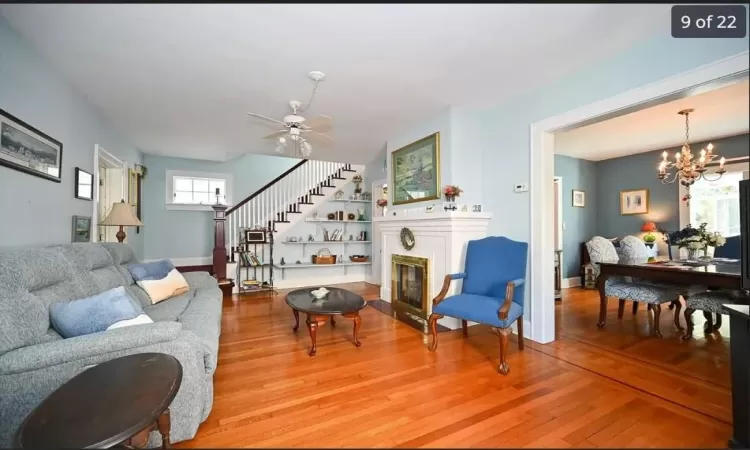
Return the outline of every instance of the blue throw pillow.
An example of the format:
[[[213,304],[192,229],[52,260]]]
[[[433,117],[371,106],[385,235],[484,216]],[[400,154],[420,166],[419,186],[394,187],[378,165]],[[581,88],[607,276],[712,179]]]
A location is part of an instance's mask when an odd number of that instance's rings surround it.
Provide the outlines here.
[[[126,321],[137,323],[149,323],[153,322],[143,312],[141,307],[129,296],[124,287],[121,286],[91,297],[72,301],[55,303],[50,306],[50,319],[53,327],[62,337],[67,338],[104,331],[111,327],[114,328],[131,323]]]

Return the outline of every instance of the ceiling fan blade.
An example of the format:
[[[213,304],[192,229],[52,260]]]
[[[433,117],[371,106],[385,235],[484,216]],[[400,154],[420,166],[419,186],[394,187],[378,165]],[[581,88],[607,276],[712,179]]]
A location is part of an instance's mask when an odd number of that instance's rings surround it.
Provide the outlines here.
[[[268,124],[269,122],[277,125],[281,125],[285,126],[286,124],[285,123],[278,120],[274,119],[255,113],[248,112],[247,114],[252,117],[255,118],[264,120]]]
[[[317,129],[323,125],[327,125],[332,126],[332,118],[328,116],[323,115],[319,115],[307,120],[303,123],[309,128],[313,128]]]
[[[263,137],[265,139],[275,139],[288,133],[288,130],[284,129],[285,130],[279,130],[268,135]]]
[[[303,131],[315,131],[320,133],[332,131],[332,124],[328,123],[322,123],[324,124],[319,124],[315,126],[303,128]]]
[[[318,145],[331,145],[335,142],[331,137],[315,131],[307,131],[305,134],[305,138],[312,143]]]

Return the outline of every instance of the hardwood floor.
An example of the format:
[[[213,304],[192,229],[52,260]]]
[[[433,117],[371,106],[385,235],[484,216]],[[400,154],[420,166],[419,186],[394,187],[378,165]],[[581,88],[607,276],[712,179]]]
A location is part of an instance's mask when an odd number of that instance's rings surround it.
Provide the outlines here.
[[[334,328],[327,324],[319,329],[317,356],[308,357],[309,337],[304,328],[293,334],[294,319],[281,291],[274,296],[225,297],[223,322],[213,410],[194,440],[178,443],[176,447],[655,447],[725,447],[730,432],[723,395],[729,390],[714,380],[728,382],[725,368],[715,374],[703,365],[712,360],[721,368],[725,357],[700,339],[691,343],[673,342],[663,324],[664,342],[645,336],[645,309],[632,321],[629,308],[621,324],[616,323],[616,306],[606,329],[598,330],[595,326],[598,303],[591,307],[590,291],[568,292],[558,309],[560,339],[549,345],[528,344],[523,352],[509,344],[510,375],[497,374],[498,338],[483,326],[470,326],[468,339],[462,338],[460,330],[441,333],[439,349],[433,353],[427,351],[427,336],[373,308],[361,310],[360,349],[351,344],[352,322],[339,317]],[[378,288],[362,283],[339,286],[359,293],[369,300],[378,298]],[[699,355],[693,358],[686,348],[693,348]],[[668,397],[673,393],[682,395],[677,401]],[[706,402],[716,407],[698,407]]]

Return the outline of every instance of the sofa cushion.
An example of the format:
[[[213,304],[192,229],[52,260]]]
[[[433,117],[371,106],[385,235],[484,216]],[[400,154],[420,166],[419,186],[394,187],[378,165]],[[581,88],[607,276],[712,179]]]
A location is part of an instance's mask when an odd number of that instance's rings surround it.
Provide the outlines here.
[[[191,288],[188,292],[174,297],[166,301],[164,301],[145,307],[144,312],[150,316],[155,321],[176,321],[185,310],[193,298],[196,291]]]
[[[42,341],[50,326],[49,315],[49,305],[55,302],[72,300],[84,296],[69,263],[58,250],[38,247],[13,247],[0,250],[0,353]]]
[[[118,327],[118,323],[122,322],[126,324],[140,316],[143,312],[139,304],[135,300],[131,299],[123,286],[115,288],[93,296],[67,302],[60,302],[52,304],[50,308],[50,319],[55,330],[64,338],[68,338],[105,331],[113,326]]]
[[[118,270],[110,253],[103,246],[93,243],[76,243],[56,246],[70,263],[75,273],[81,289],[85,296],[92,296],[126,284],[126,281]]]
[[[186,280],[190,288],[211,287],[217,286],[217,280],[207,272],[186,272],[181,274]]]
[[[502,328],[510,327],[515,320],[522,316],[524,308],[515,302],[512,302],[508,314],[507,319],[503,320],[499,319],[498,314],[498,310],[504,305],[504,299],[499,299],[490,297],[468,294],[461,294],[447,297],[433,308],[433,313],[489,325]]]

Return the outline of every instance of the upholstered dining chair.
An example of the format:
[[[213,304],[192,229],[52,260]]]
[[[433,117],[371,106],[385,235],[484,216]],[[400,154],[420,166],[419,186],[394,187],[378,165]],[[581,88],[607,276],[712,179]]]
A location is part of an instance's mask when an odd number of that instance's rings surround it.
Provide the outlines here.
[[[719,290],[715,291],[709,291],[688,293],[685,297],[686,305],[684,316],[686,321],[687,329],[682,339],[686,341],[692,339],[694,326],[692,319],[692,315],[695,310],[703,311],[707,320],[704,329],[704,334],[709,334],[719,330],[722,324],[722,305],[727,304],[747,304],[750,300],[750,292],[741,290]],[[712,322],[710,313],[716,314],[716,321]]]
[[[741,235],[727,237],[724,245],[719,247],[715,247],[713,256],[716,258],[722,258],[741,259]]]
[[[621,262],[628,264],[643,264],[647,262],[649,257],[649,253],[644,241],[636,236],[629,235],[619,239],[620,249],[619,255]],[[668,286],[680,289],[675,286],[650,280],[629,277],[625,277],[625,281],[661,286]],[[669,304],[669,309],[677,308],[675,312],[676,316],[675,323],[678,328],[681,328],[679,324],[679,313],[681,309],[681,304],[679,299],[675,299]],[[638,308],[638,302],[633,302],[632,312],[636,315]]]
[[[606,296],[619,298],[618,313],[618,319],[622,318],[626,299],[650,305],[649,311],[654,311],[653,334],[657,337],[662,337],[659,324],[662,303],[669,303],[678,298],[678,290],[670,286],[665,286],[636,281],[629,281],[623,277],[609,277],[605,282],[604,288]],[[616,263],[620,261],[613,244],[608,240],[602,237],[596,236],[586,243],[587,249],[591,258],[592,262],[607,262]],[[682,329],[677,319],[675,323],[678,329]]]
[[[463,336],[467,336],[467,322],[471,321],[488,325],[498,329],[500,345],[498,372],[506,376],[509,372],[509,366],[506,361],[506,356],[511,324],[517,322],[519,350],[523,350],[523,309],[525,277],[527,264],[528,244],[503,237],[487,237],[479,240],[473,240],[468,243],[464,272],[446,275],[441,291],[433,300],[432,313],[428,319],[433,341],[428,350],[435,351],[438,344],[437,321],[445,316],[462,319]],[[446,297],[452,280],[462,280],[462,293]]]

